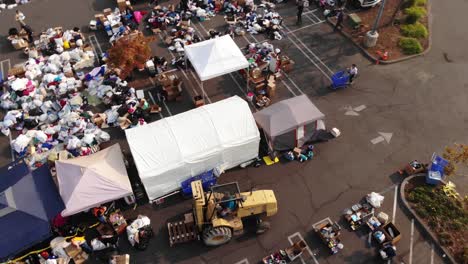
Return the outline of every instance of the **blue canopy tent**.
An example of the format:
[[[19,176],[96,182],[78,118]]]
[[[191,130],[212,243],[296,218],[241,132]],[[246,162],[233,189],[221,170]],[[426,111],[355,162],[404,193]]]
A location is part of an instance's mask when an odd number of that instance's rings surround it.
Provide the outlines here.
[[[8,165],[0,169],[0,260],[5,260],[10,257],[47,238],[51,235],[50,220],[64,209],[64,205],[56,186],[50,174],[49,168],[45,165],[39,168],[34,171],[30,171],[27,165],[23,160],[19,160]]]

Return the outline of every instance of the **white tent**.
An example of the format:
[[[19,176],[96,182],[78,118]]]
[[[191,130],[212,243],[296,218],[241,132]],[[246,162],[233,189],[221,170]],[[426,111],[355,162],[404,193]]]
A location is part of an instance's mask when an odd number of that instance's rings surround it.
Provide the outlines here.
[[[237,45],[229,35],[226,35],[201,42],[195,43],[184,47],[186,59],[190,61],[202,83],[202,91],[203,89],[203,81],[210,79],[242,69],[248,70],[249,64],[247,60]]]
[[[211,169],[224,170],[237,166],[242,163],[258,156],[260,138],[258,129],[247,102],[237,96],[232,97],[212,104],[207,105],[139,127],[125,130],[128,143],[141,179],[148,195],[151,200],[155,199],[178,189],[182,181]]]
[[[65,204],[66,209],[62,212],[62,216],[72,215],[114,200],[128,196],[133,194],[131,186],[124,163],[123,158],[119,144],[115,144],[110,147],[88,156],[84,156],[72,159],[56,161],[56,166],[59,189],[61,197]]]

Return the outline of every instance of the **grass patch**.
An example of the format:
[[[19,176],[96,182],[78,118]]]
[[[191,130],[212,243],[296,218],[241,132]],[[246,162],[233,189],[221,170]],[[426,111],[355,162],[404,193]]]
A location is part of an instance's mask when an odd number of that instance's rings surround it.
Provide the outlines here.
[[[422,46],[417,39],[409,37],[401,37],[399,41],[399,46],[402,50],[404,54],[409,55],[418,54],[422,52],[423,51],[423,47]]]
[[[428,37],[428,31],[426,27],[422,24],[418,22],[417,22],[414,24],[402,25],[401,28],[402,35],[406,37],[418,38],[419,39],[424,39]]]

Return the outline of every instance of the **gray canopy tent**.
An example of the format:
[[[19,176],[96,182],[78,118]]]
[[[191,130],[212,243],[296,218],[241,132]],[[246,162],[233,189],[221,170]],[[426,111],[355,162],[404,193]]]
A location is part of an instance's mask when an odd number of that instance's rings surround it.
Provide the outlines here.
[[[266,136],[270,150],[282,151],[291,149],[297,146],[301,146],[311,138],[318,129],[325,129],[323,120],[325,116],[309,99],[306,95],[302,95],[278,102],[254,114],[254,117],[257,123],[263,130]]]

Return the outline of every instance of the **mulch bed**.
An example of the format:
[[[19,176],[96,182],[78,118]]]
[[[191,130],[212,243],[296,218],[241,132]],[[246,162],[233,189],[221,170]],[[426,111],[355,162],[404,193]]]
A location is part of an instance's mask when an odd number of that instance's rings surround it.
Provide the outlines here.
[[[436,227],[431,229],[439,238],[440,243],[440,234],[444,233],[449,235],[449,239],[453,243],[450,245],[444,245],[451,253],[455,258],[455,259],[461,263],[466,263],[466,257],[464,252],[467,248],[466,243],[468,235],[468,230],[464,229],[457,231],[451,230],[446,227],[442,227],[439,225]],[[415,177],[408,182],[404,190],[406,198],[416,187],[423,186],[427,186],[424,177]],[[429,219],[418,214],[423,220],[427,226],[430,226]],[[418,206],[414,202],[408,201],[411,207],[414,209]]]
[[[378,51],[382,52],[387,51],[389,52],[389,60],[395,60],[406,56],[408,55],[403,54],[401,50],[398,46],[398,42],[401,37],[400,30],[400,26],[396,23],[392,26],[392,16],[397,11],[400,1],[401,0],[387,0],[385,6],[383,14],[378,27],[379,38],[376,46],[371,48],[367,48],[367,51],[373,56],[378,57],[377,52]],[[358,11],[355,13],[362,19],[362,28],[358,31],[357,31],[350,27],[346,20],[345,20],[343,31],[349,34],[355,42],[362,46],[364,45],[365,35],[373,26],[378,13],[380,6],[375,7]],[[404,16],[401,10],[398,10],[395,21],[399,20],[403,21]],[[427,38],[423,40],[420,40],[424,50],[427,49],[429,43]],[[420,22],[428,28],[428,20],[426,16]]]

